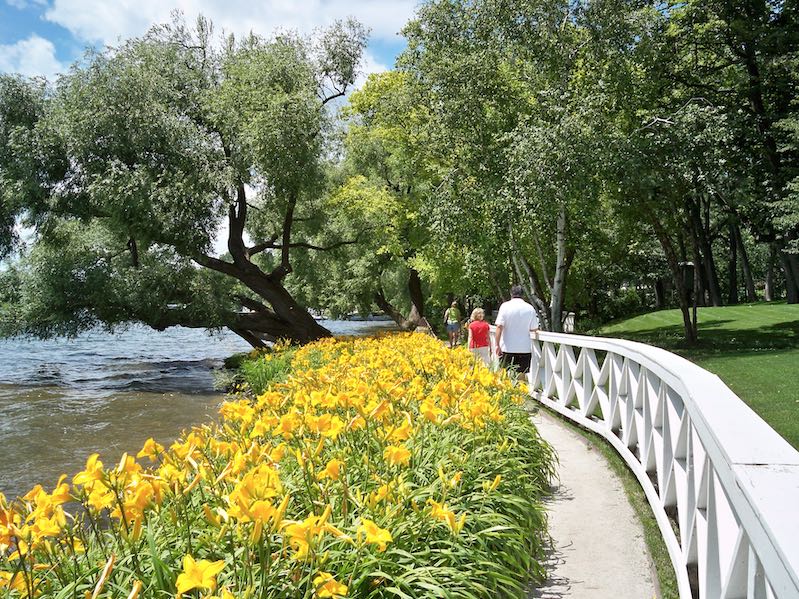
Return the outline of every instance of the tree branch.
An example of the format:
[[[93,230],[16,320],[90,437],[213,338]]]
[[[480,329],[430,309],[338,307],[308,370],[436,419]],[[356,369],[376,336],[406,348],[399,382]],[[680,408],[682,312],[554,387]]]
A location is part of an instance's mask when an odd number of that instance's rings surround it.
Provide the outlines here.
[[[346,94],[347,85],[344,85],[343,89],[339,91],[334,86],[335,93],[329,96],[323,97],[321,101],[322,106],[337,98],[342,97]]]
[[[256,312],[271,312],[271,310],[264,304],[258,301],[244,295],[240,294],[236,294],[234,298],[238,299],[242,306]]]
[[[351,245],[359,243],[363,235],[370,230],[374,229],[374,227],[369,227],[359,232],[354,239],[338,241],[327,246],[322,246],[306,242],[294,242],[290,243],[286,246],[275,243],[277,235],[276,233],[270,240],[254,245],[248,249],[248,254],[252,256],[269,249],[277,249],[284,250],[285,247],[292,248],[303,248],[318,251],[329,251],[347,245]]]
[[[280,235],[280,233],[276,233],[271,236],[269,240],[252,246],[247,249],[247,254],[251,257],[268,249],[277,249],[279,246],[274,243]]]
[[[282,242],[280,246],[281,254],[281,263],[269,274],[269,278],[275,281],[282,281],[292,270],[290,259],[291,232],[293,223],[293,218],[297,200],[296,196],[292,194],[289,199],[284,218],[282,230]]]
[[[193,260],[199,265],[210,269],[239,279],[241,274],[236,265],[204,254],[199,254],[192,257]]]

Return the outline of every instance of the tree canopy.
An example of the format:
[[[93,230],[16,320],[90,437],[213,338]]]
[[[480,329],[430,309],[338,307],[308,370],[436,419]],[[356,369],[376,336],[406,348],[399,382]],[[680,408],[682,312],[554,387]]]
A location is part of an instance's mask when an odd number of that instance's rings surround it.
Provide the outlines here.
[[[0,305],[6,334],[71,334],[99,324],[115,326],[136,320],[157,328],[177,325],[230,328],[255,345],[280,336],[303,342],[327,334],[305,308],[335,316],[380,309],[408,329],[452,300],[491,303],[502,298],[512,280],[522,283],[546,326],[559,331],[566,311],[578,311],[590,322],[673,302],[683,310],[686,339],[696,340],[696,306],[778,298],[799,303],[799,105],[796,100],[799,29],[795,4],[728,0],[657,3],[626,0],[428,0],[402,31],[408,43],[391,71],[373,75],[353,92],[366,34],[357,22],[338,23],[310,38],[288,33],[237,40],[214,38],[210,24],[202,19],[191,29],[179,20],[107,51],[91,54],[54,83],[4,75],[0,80],[0,258],[21,248],[20,225],[36,231],[21,260],[0,274]],[[227,255],[213,256],[212,243],[222,229],[227,237]]]
[[[0,91],[0,186],[3,196],[1,250],[7,255],[16,241],[13,226],[16,220],[36,229],[33,246],[16,275],[19,282],[17,318],[7,322],[12,332],[39,334],[71,334],[99,324],[113,326],[137,320],[160,330],[173,325],[230,328],[255,345],[278,336],[304,342],[327,334],[283,286],[295,253],[317,249],[307,242],[305,230],[317,225],[327,148],[334,118],[326,104],[345,94],[354,81],[367,34],[357,22],[338,23],[311,39],[292,34],[215,40],[210,23],[201,18],[192,30],[179,19],[115,48],[89,55],[51,86],[4,75]],[[229,254],[221,258],[211,254],[213,239],[224,228]]]

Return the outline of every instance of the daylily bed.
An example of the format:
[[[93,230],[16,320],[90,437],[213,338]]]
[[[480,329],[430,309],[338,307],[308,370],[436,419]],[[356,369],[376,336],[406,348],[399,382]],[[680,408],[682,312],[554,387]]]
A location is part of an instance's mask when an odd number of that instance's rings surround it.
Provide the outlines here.
[[[451,351],[424,335],[394,335],[376,339],[325,340],[297,349],[285,347],[252,357],[243,367],[250,384],[246,392],[221,406],[221,423],[197,427],[167,449],[150,439],[136,457],[128,454],[108,468],[93,454],[69,485],[63,478],[51,493],[38,486],[18,501],[0,500],[0,595],[62,597],[163,597],[177,595],[236,597],[521,597],[528,582],[541,577],[540,559],[546,523],[539,501],[552,469],[552,455],[520,406],[524,394],[503,374],[489,371],[464,350]],[[83,508],[65,510],[66,503],[78,501]]]

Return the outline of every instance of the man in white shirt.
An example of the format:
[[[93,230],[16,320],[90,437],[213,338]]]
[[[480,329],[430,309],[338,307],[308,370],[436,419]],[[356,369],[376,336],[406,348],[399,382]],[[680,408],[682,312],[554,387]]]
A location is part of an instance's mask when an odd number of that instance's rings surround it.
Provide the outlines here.
[[[500,306],[496,320],[496,354],[501,360],[504,367],[515,367],[519,373],[526,374],[530,368],[532,348],[530,332],[539,329],[539,321],[534,307],[522,299],[523,293],[521,286],[515,284],[511,290],[511,300],[505,302]]]

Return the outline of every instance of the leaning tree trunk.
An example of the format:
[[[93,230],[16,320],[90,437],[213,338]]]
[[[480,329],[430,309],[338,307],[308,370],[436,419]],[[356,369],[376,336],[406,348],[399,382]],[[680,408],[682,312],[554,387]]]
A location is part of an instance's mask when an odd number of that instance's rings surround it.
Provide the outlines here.
[[[421,279],[418,270],[409,267],[408,283],[408,287],[411,303],[410,313],[407,317],[388,300],[383,292],[382,288],[378,288],[374,295],[375,304],[387,315],[392,318],[400,329],[412,331],[418,327],[424,316],[424,296]]]
[[[687,343],[692,345],[696,343],[697,339],[697,330],[691,317],[691,303],[689,300],[689,290],[687,289],[675,247],[665,230],[662,224],[655,216],[651,216],[650,221],[666,257],[668,265],[673,277],[678,294],[679,304],[683,319],[684,331],[685,339]]]
[[[292,242],[292,228],[296,198],[289,198],[284,216],[280,243],[274,238],[247,248],[244,239],[244,233],[248,212],[248,206],[244,182],[239,182],[229,209],[228,249],[233,262],[202,254],[193,256],[194,261],[202,266],[233,278],[247,287],[258,299],[241,295],[236,297],[248,311],[227,316],[226,326],[257,348],[263,345],[265,340],[286,339],[296,343],[306,343],[328,336],[332,334],[314,319],[307,309],[298,303],[284,287],[285,277],[292,272],[290,249],[297,247],[315,247],[303,242]],[[268,273],[252,261],[253,256],[270,249],[280,250],[280,264]]]
[[[411,324],[411,323],[386,297],[382,289],[378,289],[375,293],[373,298],[378,308],[391,318],[401,330],[411,330],[416,326]]]

